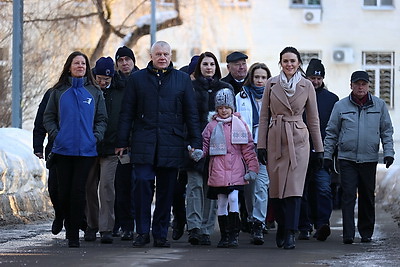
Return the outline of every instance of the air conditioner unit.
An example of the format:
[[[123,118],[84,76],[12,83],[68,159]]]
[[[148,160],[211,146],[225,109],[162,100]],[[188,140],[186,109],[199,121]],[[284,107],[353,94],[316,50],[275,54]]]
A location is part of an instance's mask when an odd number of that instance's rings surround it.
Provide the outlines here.
[[[344,47],[339,47],[341,48],[336,48],[333,50],[333,54],[332,54],[334,62],[336,63],[349,64],[353,63],[354,61],[353,49],[352,48]]]
[[[317,24],[321,22],[321,9],[304,9],[303,12],[303,22],[307,24]]]

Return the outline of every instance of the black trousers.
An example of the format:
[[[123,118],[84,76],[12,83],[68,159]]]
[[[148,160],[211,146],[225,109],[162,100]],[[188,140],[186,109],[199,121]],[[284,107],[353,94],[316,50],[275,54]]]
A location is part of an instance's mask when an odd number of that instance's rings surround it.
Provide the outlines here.
[[[285,230],[289,230],[298,231],[299,220],[301,207],[301,196],[297,197],[289,197],[281,199],[275,198],[270,199],[272,207],[273,207],[276,221],[277,221],[279,228],[283,228]]]
[[[86,183],[89,171],[94,161],[94,157],[71,156],[57,155],[57,159],[56,163],[58,187],[58,198],[60,207],[60,211],[62,218],[65,218],[64,225],[65,225],[67,238],[71,240],[79,240],[79,229],[84,217],[85,203]]]
[[[134,172],[130,163],[126,164],[122,164],[119,162],[116,170],[115,185],[115,225],[114,230],[118,230],[119,226],[123,231],[134,231],[134,215],[133,194],[135,183],[135,176]]]
[[[374,228],[375,218],[375,198],[376,170],[377,162],[363,163],[358,163],[346,160],[339,160],[339,164],[341,172],[342,202],[343,232],[343,239],[354,238],[355,233],[354,210],[358,192],[358,222],[357,224],[358,230],[361,236],[367,238],[372,236]]]
[[[53,206],[55,213],[55,218],[63,220],[61,210],[60,212],[60,207],[58,197],[58,190],[57,171],[55,163],[49,170],[48,179],[48,188],[49,196]]]

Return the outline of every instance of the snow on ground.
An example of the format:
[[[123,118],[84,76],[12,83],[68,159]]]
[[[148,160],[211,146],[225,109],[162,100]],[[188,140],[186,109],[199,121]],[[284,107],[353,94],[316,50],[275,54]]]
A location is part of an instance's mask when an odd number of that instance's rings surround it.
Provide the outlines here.
[[[0,128],[0,220],[0,224],[6,224],[13,222],[24,221],[46,217],[52,214],[53,210],[50,203],[47,190],[47,172],[44,161],[39,159],[33,154],[32,138],[32,132],[16,128]]]

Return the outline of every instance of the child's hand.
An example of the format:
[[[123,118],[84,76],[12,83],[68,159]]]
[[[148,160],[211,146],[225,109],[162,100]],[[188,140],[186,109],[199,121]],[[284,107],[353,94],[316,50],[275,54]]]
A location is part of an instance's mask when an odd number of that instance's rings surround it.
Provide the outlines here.
[[[252,181],[256,180],[256,179],[258,175],[258,174],[252,171],[250,171],[244,175],[244,180],[248,181]]]
[[[203,156],[203,151],[200,149],[195,149],[190,146],[189,144],[187,148],[188,149],[190,158],[191,158],[195,161],[198,162]]]

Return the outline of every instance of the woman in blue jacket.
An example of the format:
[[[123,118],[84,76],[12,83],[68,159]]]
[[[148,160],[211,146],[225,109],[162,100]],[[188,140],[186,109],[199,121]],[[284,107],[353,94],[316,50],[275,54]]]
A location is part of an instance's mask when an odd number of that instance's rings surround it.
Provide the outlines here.
[[[58,189],[60,205],[63,215],[67,238],[69,247],[79,247],[79,227],[84,216],[85,200],[85,187],[88,173],[94,159],[97,155],[96,144],[103,139],[107,121],[107,115],[103,93],[94,84],[89,61],[86,55],[77,51],[70,54],[65,63],[59,81],[55,84],[44,114],[43,123],[49,135],[49,139],[54,141],[52,149],[58,175]]]

